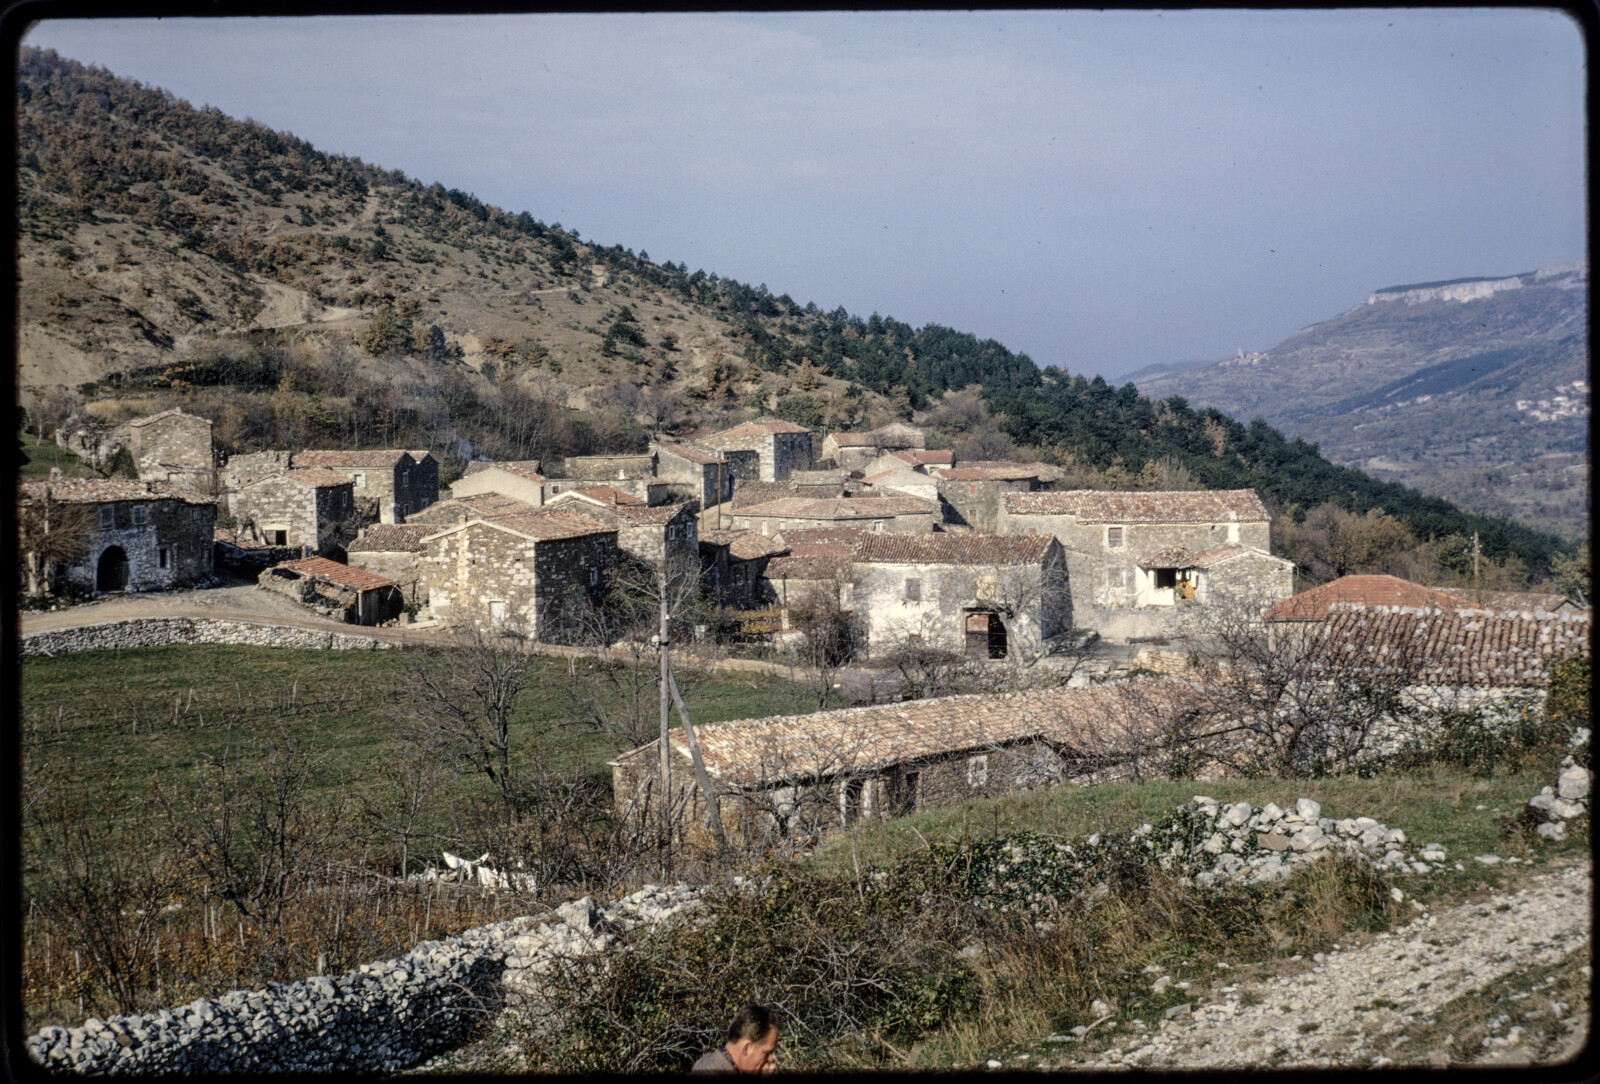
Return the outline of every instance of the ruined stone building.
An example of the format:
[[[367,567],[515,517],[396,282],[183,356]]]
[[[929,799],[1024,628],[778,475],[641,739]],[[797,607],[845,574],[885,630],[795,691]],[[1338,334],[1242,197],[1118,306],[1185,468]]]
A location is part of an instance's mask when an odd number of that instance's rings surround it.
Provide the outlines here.
[[[321,557],[313,557],[280,564],[264,570],[258,577],[258,584],[262,587],[287,596],[318,613],[352,624],[372,626],[397,618],[405,605],[401,589],[393,580],[366,570]]]
[[[386,524],[403,523],[410,514],[426,508],[439,499],[438,465],[431,453],[420,451],[415,453],[400,449],[375,449],[358,451],[310,450],[294,453],[291,466],[327,469],[351,479],[354,499],[369,519]]]
[[[881,656],[909,643],[982,658],[1003,658],[1020,651],[1024,657],[1037,657],[1046,641],[1072,629],[1073,615],[1062,546],[1050,535],[1007,536],[970,533],[911,535],[865,533],[853,544],[854,603],[859,645],[868,655]]]
[[[49,504],[82,508],[89,518],[90,530],[82,557],[43,572],[54,584],[87,592],[162,590],[191,585],[213,575],[213,530],[216,513],[214,498],[176,482],[152,482],[115,479],[54,479],[21,482],[18,494],[20,506]]]
[[[203,494],[213,492],[216,485],[216,458],[212,436],[212,423],[209,419],[189,414],[176,408],[127,422],[128,446],[141,480],[162,481],[180,481]]]

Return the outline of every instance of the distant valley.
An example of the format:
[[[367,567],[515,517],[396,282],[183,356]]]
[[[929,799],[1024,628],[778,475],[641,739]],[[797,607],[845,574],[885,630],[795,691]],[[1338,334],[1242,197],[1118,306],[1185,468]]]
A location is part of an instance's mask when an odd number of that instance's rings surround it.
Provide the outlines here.
[[[1139,390],[1152,397],[1183,396],[1196,408],[1212,406],[1244,422],[1259,417],[1288,434],[1316,442],[1328,459],[1450,499],[1472,510],[1509,517],[1574,538],[1586,534],[1589,385],[1586,263],[1497,278],[1472,278],[1383,288],[1351,311],[1305,329],[1264,353],[1244,353],[1222,361],[1151,366],[1131,376]]]

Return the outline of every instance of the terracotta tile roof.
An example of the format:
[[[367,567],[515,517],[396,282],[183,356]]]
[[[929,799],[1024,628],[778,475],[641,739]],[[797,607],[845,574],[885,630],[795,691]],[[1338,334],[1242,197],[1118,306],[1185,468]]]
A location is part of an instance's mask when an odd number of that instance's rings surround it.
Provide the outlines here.
[[[685,504],[664,504],[651,507],[641,502],[635,505],[618,505],[611,509],[619,519],[631,526],[664,525],[687,511],[689,506]]]
[[[933,502],[912,496],[880,497],[815,498],[793,497],[735,509],[735,513],[742,516],[762,516],[770,518],[794,518],[824,520],[860,520],[909,515],[935,514],[937,507]]]
[[[1059,476],[1052,468],[1042,464],[1021,464],[998,462],[984,462],[968,461],[957,467],[930,467],[930,472],[936,476],[954,481],[1013,481],[1033,478],[1043,481],[1053,480]]]
[[[1468,607],[1479,608],[1479,600],[1481,596],[1481,608],[1495,611],[1544,612],[1576,611],[1582,609],[1564,595],[1554,593],[1518,592],[1487,590],[1476,592],[1469,587],[1451,589],[1450,593],[1462,600]]]
[[[1331,653],[1330,664],[1343,669],[1353,660],[1358,666],[1369,661],[1376,669],[1416,665],[1415,677],[1408,684],[1447,687],[1524,687],[1544,685],[1554,665],[1574,655],[1590,655],[1591,619],[1587,612],[1553,614],[1537,618],[1525,614],[1334,603],[1320,629],[1319,647]]]
[[[19,483],[19,501],[43,500],[47,492],[51,499],[64,503],[107,503],[120,501],[179,500],[189,504],[210,505],[216,503],[216,499],[179,483],[130,480],[126,479],[30,479]]]
[[[1461,606],[1461,599],[1441,590],[1425,587],[1391,575],[1350,575],[1279,601],[1266,612],[1265,620],[1321,621],[1328,616],[1329,606],[1335,603],[1355,603],[1392,606],[1427,606],[1445,609],[1455,609]]]
[[[492,491],[487,491],[438,501],[424,509],[407,515],[407,523],[448,524],[458,522],[463,513],[470,518],[487,519],[505,515],[526,514],[537,510],[535,505]]]
[[[696,735],[709,774],[735,785],[770,784],[790,779],[870,771],[931,757],[987,750],[1008,743],[1041,739],[1063,748],[1071,755],[1094,757],[1125,747],[1130,738],[1151,736],[1183,708],[1187,686],[1171,678],[1145,678],[1086,689],[1055,689],[1004,695],[957,696],[697,726]],[[668,732],[669,747],[686,763],[690,757],[682,729]],[[655,753],[655,742],[623,754],[618,760]]]
[[[954,453],[950,450],[918,449],[902,449],[889,452],[889,455],[915,465],[954,465]]]
[[[520,461],[474,462],[468,464],[462,476],[470,476],[490,469],[494,469],[541,484],[549,480],[539,472],[540,461],[536,460]]]
[[[787,481],[775,482],[766,482],[752,479],[736,478],[733,484],[732,494],[728,503],[733,510],[774,500],[797,497],[799,488]],[[843,496],[842,486],[838,495]]]
[[[552,504],[567,498],[584,498],[603,505],[631,505],[644,506],[647,502],[635,496],[618,490],[611,486],[601,485],[567,490],[547,503]]]
[[[1240,522],[1269,521],[1269,514],[1252,489],[1221,491],[1102,491],[1082,490],[1004,494],[1001,499],[1007,513],[1018,515],[1072,515],[1082,524],[1226,523],[1231,518]]]
[[[668,453],[691,462],[706,465],[726,461],[720,452],[700,447],[692,443],[672,441],[663,438],[652,442],[651,448],[659,453]]]
[[[149,416],[132,420],[127,423],[130,427],[140,428],[158,420],[175,417],[180,417],[203,422],[209,427],[213,424],[211,420],[200,416],[187,414],[180,408],[171,408]]]
[[[985,565],[1006,566],[1039,564],[1054,541],[1053,535],[1015,535],[931,533],[899,534],[864,532],[854,545],[852,553],[854,561],[865,563]]]
[[[551,509],[547,508],[521,515],[499,516],[482,522],[493,527],[504,527],[539,541],[549,541],[574,538],[603,533],[614,533],[616,528],[575,512],[561,508]]]
[[[848,553],[793,553],[775,558],[766,566],[765,575],[768,580],[792,579],[797,580],[815,580],[834,579],[850,570],[851,561]]]
[[[346,548],[348,553],[367,552],[420,552],[424,550],[422,539],[441,530],[441,525],[432,523],[408,523],[402,524],[375,524],[367,527],[363,536],[351,542]]]
[[[843,448],[870,447],[878,447],[882,446],[873,432],[834,432],[827,437],[838,447]]]
[[[396,581],[362,569],[356,568],[323,557],[313,557],[295,561],[285,562],[277,567],[286,567],[307,575],[360,591],[397,586]]]
[[[745,425],[775,434],[808,434],[812,431],[808,427],[777,418],[764,417],[745,424]]]
[[[1161,568],[1186,568],[1193,567],[1193,556],[1184,546],[1172,546],[1160,550],[1137,562],[1137,567],[1146,570]]]
[[[772,536],[777,540],[790,546],[792,552],[798,555],[804,552],[820,552],[817,547],[839,548],[845,553],[863,533],[863,529],[842,527],[822,528],[790,528]]]
[[[704,544],[727,547],[731,558],[738,560],[752,560],[787,553],[789,548],[775,539],[766,537],[755,531],[743,531],[724,530],[705,532],[699,536],[699,541]]]
[[[409,458],[409,453],[403,449],[372,449],[368,450],[310,450],[294,453],[290,465],[297,467],[318,467],[334,469],[392,469],[404,458]]]

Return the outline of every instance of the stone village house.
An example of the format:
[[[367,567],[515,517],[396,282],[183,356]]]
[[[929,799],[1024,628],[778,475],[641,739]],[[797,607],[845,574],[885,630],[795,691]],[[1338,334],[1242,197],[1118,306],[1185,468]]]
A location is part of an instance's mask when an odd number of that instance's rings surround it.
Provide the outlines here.
[[[45,572],[53,581],[88,592],[163,590],[185,586],[208,579],[213,573],[213,531],[216,514],[214,499],[177,482],[153,482],[118,479],[55,479],[26,481],[19,484],[18,503],[46,502],[84,507],[89,511],[91,530],[81,558]]]
[[[1051,468],[1041,464],[1022,464],[991,461],[964,463],[959,466],[926,468],[945,506],[945,522],[988,533],[1000,532],[998,506],[1004,494],[1031,493],[1044,489],[1055,481],[1059,475]]]
[[[880,656],[911,640],[929,648],[985,658],[1037,657],[1046,641],[1072,629],[1072,614],[1063,549],[1053,537],[934,533],[914,536],[865,533],[853,544],[854,611],[858,628],[858,645],[871,655]]]
[[[636,498],[651,506],[665,503],[669,498],[669,486],[665,480],[657,477],[656,456],[652,453],[568,457],[557,462],[544,464],[544,471],[552,484],[552,495],[578,489],[607,486]]]
[[[617,529],[585,515],[559,508],[444,526],[422,540],[423,552],[418,567],[432,615],[445,625],[473,625],[483,629],[511,628],[533,639],[558,642],[579,636],[590,608],[597,606],[605,589],[607,576],[618,561]]]
[[[665,504],[649,507],[642,501],[606,487],[570,491],[552,499],[546,507],[565,507],[617,528],[617,547],[647,565],[696,566],[699,557],[697,508],[692,504]]]
[[[650,448],[655,457],[657,477],[668,485],[669,496],[697,502],[701,508],[711,508],[729,499],[733,495],[736,472],[731,469],[723,453],[691,444],[659,439],[651,442]]]
[[[310,450],[295,453],[291,461],[293,468],[310,467],[330,470],[351,479],[353,496],[358,503],[371,505],[363,512],[367,517],[383,524],[404,523],[409,515],[433,504],[439,499],[438,464],[430,452],[389,449],[352,451]]]
[[[403,524],[375,524],[364,529],[359,537],[347,546],[347,559],[350,566],[392,580],[399,588],[406,602],[420,605],[428,603],[426,588],[420,574],[419,564],[425,548],[421,542],[424,538],[441,530],[441,524],[410,522]]]
[[[865,820],[882,820],[919,810],[943,808],[975,798],[1051,785],[1065,778],[1102,773],[1139,756],[1151,756],[1162,735],[1183,712],[1183,684],[1169,679],[1145,678],[1092,688],[1059,688],[1003,695],[958,696],[697,726],[696,737],[731,840],[756,844],[815,833]],[[658,816],[659,776],[658,741],[620,754],[612,763],[614,809],[619,823],[651,824]],[[692,839],[701,838],[707,812],[695,780],[684,731],[669,731],[672,803],[686,806],[674,830]]]
[[[776,601],[765,573],[770,561],[788,551],[787,547],[755,531],[702,531],[697,538],[703,583],[719,607],[734,609],[753,609]]]
[[[552,481],[540,472],[539,460],[481,462],[475,461],[467,464],[464,475],[449,486],[450,497],[457,498],[486,493],[495,493],[520,500],[535,508],[541,507],[549,498],[560,491],[562,483]]]
[[[324,468],[301,468],[262,477],[227,494],[229,510],[238,522],[240,534],[272,546],[298,548],[323,556],[343,556],[343,543],[354,538],[367,521],[358,511],[353,493],[353,483],[347,475]]]
[[[404,601],[400,587],[393,579],[318,556],[283,563],[264,570],[257,579],[260,586],[284,595],[323,614],[353,624],[372,626],[392,620],[402,612]]]
[[[741,451],[754,452],[758,456],[757,477],[763,481],[784,481],[793,470],[810,470],[813,464],[811,431],[803,426],[777,419],[765,418],[735,426],[723,431],[703,437],[695,442],[705,448],[726,453]],[[746,472],[736,467],[734,471],[744,477]]]
[[[901,422],[893,422],[876,429],[862,432],[834,432],[825,437],[821,444],[821,457],[823,461],[831,461],[844,471],[863,471],[887,452],[921,450],[925,448],[925,436],[922,430]]]
[[[127,444],[141,480],[182,482],[202,493],[212,493],[216,480],[216,457],[213,442],[211,421],[174,408],[127,422]]]
[[[1121,614],[1137,614],[1155,628],[1180,633],[1194,616],[1191,598],[1178,588],[1180,574],[1195,567],[1192,557],[1206,553],[1208,599],[1251,596],[1265,605],[1289,595],[1293,586],[1288,563],[1270,556],[1270,516],[1253,490],[1211,491],[1071,491],[1004,494],[999,503],[999,526],[1002,534],[1052,534],[1064,547],[1075,621],[1083,627],[1104,628]],[[1233,543],[1261,555],[1249,559],[1231,551],[1212,551],[1225,543]]]

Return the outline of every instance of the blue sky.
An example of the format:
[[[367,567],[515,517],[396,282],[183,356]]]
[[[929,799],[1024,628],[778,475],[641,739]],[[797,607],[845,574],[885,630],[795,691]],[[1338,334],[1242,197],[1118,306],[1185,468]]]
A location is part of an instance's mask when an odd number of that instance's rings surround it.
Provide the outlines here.
[[[968,330],[1066,370],[1117,377],[1145,365],[1267,349],[1299,329],[1360,304],[1373,289],[1400,283],[1515,273],[1586,258],[1583,41],[1578,26],[1556,11],[1481,9],[1103,12],[1088,11],[354,17],[45,21],[22,39],[343,152],[579,231],[582,235],[833,307]]]

